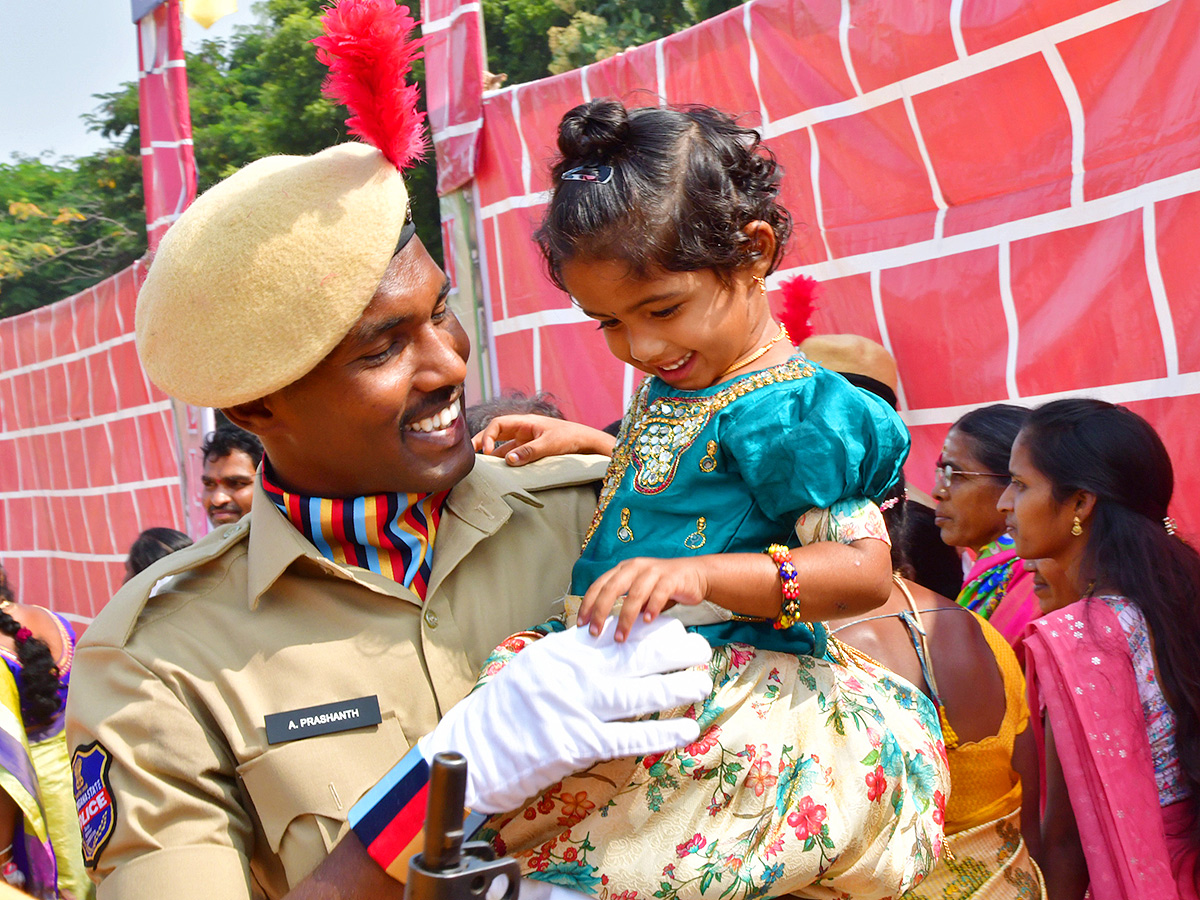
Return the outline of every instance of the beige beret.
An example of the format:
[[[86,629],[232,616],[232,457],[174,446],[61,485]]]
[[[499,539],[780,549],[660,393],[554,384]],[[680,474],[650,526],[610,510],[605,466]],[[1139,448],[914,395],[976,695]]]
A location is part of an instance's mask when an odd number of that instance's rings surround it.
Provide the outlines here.
[[[897,369],[894,359],[882,345],[862,336],[850,334],[823,334],[809,337],[800,344],[799,349],[811,360],[832,371],[868,376],[886,385],[895,393],[898,384]]]
[[[277,156],[254,161],[201,195],[170,228],[159,247],[138,298],[135,317],[136,346],[148,376],[167,394],[198,406],[227,407],[268,395],[305,375],[340,342],[370,302],[393,255],[407,215],[408,195],[402,176],[377,150],[362,143],[345,143],[307,157]]]

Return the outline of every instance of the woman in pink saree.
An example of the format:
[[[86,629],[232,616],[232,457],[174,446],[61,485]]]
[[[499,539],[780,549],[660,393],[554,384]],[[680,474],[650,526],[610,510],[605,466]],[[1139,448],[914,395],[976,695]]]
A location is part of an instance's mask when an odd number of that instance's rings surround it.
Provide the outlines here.
[[[1200,897],[1200,823],[1196,816],[1200,787],[1200,572],[1200,555],[1175,534],[1167,511],[1173,488],[1172,465],[1160,438],[1146,422],[1128,410],[1095,400],[1076,399],[1052,402],[1034,411],[1014,443],[1010,465],[1012,482],[999,500],[1020,557],[1051,559],[1071,590],[1053,590],[1043,617],[1029,625],[1023,644],[1032,719],[1042,753],[1042,869],[1050,897],[1077,900],[1089,890],[1093,900]]]

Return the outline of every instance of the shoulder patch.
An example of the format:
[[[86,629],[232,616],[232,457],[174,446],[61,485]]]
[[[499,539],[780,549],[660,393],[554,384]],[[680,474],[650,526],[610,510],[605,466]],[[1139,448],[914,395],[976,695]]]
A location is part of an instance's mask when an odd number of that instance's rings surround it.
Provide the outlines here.
[[[81,646],[124,646],[133,633],[143,611],[151,600],[169,586],[167,579],[217,560],[232,549],[248,539],[250,513],[237,523],[216,529],[189,546],[163,557],[125,583],[100,611],[81,639]]]
[[[83,856],[87,866],[95,869],[101,852],[114,832],[117,812],[109,774],[112,758],[109,752],[97,741],[76,748],[72,756],[73,783],[79,822],[81,827]]]
[[[511,467],[501,459],[494,457],[478,456],[477,461],[491,466],[493,472],[501,472],[522,489],[533,493],[567,487],[587,485],[602,480],[610,461],[609,457],[592,454],[572,454],[543,459],[523,466]]]

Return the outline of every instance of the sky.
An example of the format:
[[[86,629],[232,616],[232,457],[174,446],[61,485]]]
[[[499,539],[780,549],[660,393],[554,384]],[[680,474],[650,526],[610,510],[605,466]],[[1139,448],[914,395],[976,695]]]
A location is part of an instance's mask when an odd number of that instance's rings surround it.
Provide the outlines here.
[[[14,152],[36,156],[48,151],[52,158],[87,155],[108,144],[100,135],[88,132],[81,115],[94,111],[98,103],[91,95],[115,91],[124,83],[137,79],[137,30],[131,19],[129,0],[0,0],[0,35],[5,49],[0,54],[0,162],[8,162]],[[219,21],[208,31],[185,17],[183,21],[185,44],[191,50],[207,37],[229,38],[237,25],[255,22],[250,0],[239,0],[238,12]]]

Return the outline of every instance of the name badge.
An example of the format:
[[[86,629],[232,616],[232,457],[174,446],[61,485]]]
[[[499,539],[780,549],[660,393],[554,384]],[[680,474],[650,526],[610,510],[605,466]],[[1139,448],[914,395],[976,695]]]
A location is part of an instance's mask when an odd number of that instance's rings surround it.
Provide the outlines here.
[[[274,744],[379,724],[382,720],[377,695],[359,698],[267,715],[265,719],[268,743]]]

